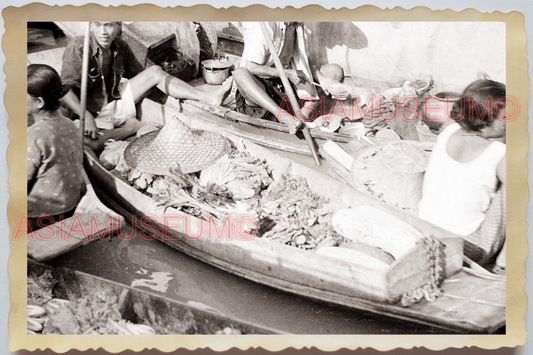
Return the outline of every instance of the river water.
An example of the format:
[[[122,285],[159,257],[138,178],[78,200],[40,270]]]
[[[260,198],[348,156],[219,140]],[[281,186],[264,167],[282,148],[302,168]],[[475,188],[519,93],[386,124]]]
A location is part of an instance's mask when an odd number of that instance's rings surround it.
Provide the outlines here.
[[[51,265],[66,267],[127,285],[154,292],[181,302],[187,302],[193,306],[217,311],[230,317],[286,332],[296,334],[420,334],[444,333],[442,329],[434,329],[429,327],[339,306],[319,302],[255,283],[211,266],[186,255],[156,240],[152,241],[143,239],[138,231],[130,241],[117,238],[100,240],[75,250],[50,262]],[[125,236],[130,235],[130,226],[121,232]]]

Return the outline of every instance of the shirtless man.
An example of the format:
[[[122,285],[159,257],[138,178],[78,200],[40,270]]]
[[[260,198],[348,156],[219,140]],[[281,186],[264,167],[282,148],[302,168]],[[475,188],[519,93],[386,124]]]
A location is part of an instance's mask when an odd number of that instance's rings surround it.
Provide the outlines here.
[[[178,99],[188,99],[204,101],[214,104],[221,104],[231,87],[233,79],[229,79],[213,92],[203,92],[170,75],[155,65],[144,70],[141,64],[137,60],[127,43],[120,38],[122,22],[92,22],[90,30],[90,51],[88,79],[87,110],[85,117],[85,144],[96,151],[100,151],[104,148],[104,144],[108,139],[121,140],[135,134],[142,125],[136,118],[135,106],[151,88],[156,87],[165,93]],[[62,82],[68,89],[67,93],[61,101],[78,117],[81,112],[80,95],[83,49],[83,37],[77,37],[71,41],[63,56],[62,75]]]
[[[245,46],[240,67],[233,72],[233,76],[238,89],[236,96],[237,111],[254,117],[263,118],[270,113],[289,127],[291,133],[295,134],[302,125],[302,121],[294,117],[288,112],[289,102],[285,97],[278,73],[258,22],[244,23],[244,38]],[[296,22],[268,22],[266,27],[270,34],[287,76],[300,99],[305,101],[302,110],[303,117],[308,117],[312,115],[318,102],[317,92],[312,81],[312,75],[305,50],[302,25]]]

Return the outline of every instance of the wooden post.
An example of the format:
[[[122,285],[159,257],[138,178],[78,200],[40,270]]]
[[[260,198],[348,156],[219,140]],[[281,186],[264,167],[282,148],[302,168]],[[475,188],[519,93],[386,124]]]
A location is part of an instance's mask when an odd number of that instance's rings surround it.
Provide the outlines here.
[[[284,70],[283,66],[280,60],[268,31],[264,22],[259,22],[260,27],[277,69],[279,73],[280,78],[282,81],[285,91],[288,96],[296,118],[301,120],[300,113],[300,108],[298,102],[287,77]],[[303,123],[302,131],[311,151],[317,165],[320,166],[320,161],[317,154],[313,141],[308,128],[304,121]]]
[[[88,22],[86,28],[84,41],[83,54],[82,70],[81,83],[81,92],[80,97],[81,111],[79,116],[80,122],[81,138],[83,143],[84,135],[85,118],[87,103],[88,67],[90,48],[89,49],[90,30],[91,22]]]

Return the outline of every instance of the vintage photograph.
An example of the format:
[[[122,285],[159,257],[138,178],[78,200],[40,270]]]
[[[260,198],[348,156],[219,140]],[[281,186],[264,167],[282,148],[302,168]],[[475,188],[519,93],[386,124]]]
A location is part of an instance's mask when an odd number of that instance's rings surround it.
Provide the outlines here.
[[[506,108],[506,23],[494,22],[27,22],[27,334],[127,335],[218,334],[506,334],[506,123],[517,116]]]
[[[380,351],[417,347],[435,350],[466,347],[493,349],[522,345],[527,337],[524,319],[527,307],[524,263],[528,256],[525,215],[527,203],[527,100],[529,93],[524,19],[519,13],[437,12],[427,9],[384,9],[368,6],[356,9],[328,10],[315,6],[282,10],[256,6],[240,9],[215,9],[209,6],[162,8],[154,5],[58,7],[36,4],[3,10],[6,89],[4,97],[10,141],[7,153],[9,196],[9,350],[47,349],[58,352],[101,348],[111,352],[210,348],[214,350],[262,348],[270,351],[306,347],[324,350],[372,348]]]

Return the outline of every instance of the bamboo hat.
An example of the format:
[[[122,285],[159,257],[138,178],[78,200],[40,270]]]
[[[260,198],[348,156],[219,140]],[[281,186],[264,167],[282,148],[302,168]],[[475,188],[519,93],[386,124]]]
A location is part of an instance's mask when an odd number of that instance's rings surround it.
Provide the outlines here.
[[[417,212],[422,193],[423,178],[430,152],[425,152],[423,142],[405,141],[396,141],[385,145],[373,146],[363,149],[356,154],[352,168],[353,181],[357,189],[362,192],[373,196],[387,203],[412,212]]]
[[[143,172],[159,175],[168,175],[170,167],[178,166],[184,174],[196,172],[207,168],[226,152],[229,144],[225,138],[219,134],[212,132],[200,130],[192,130],[175,116],[168,121],[161,130],[148,133],[136,138],[129,144],[124,153],[125,159],[128,165]]]

